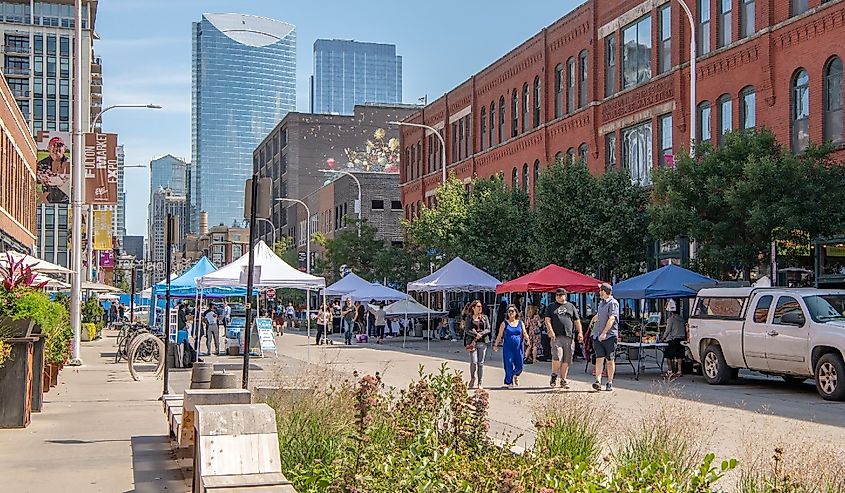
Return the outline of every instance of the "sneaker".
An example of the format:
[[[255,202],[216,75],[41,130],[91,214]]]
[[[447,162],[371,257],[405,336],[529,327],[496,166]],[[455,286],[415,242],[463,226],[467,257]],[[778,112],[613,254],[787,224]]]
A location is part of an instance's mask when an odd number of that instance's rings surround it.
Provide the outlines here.
[[[601,384],[599,381],[595,381],[592,385],[592,388],[597,391],[600,391],[601,389]]]
[[[613,391],[613,387],[612,383],[608,382],[606,385],[606,386],[605,390],[609,392]]]
[[[513,381],[513,385],[514,387],[518,387],[519,385],[519,378],[518,376],[514,376]]]
[[[474,380],[471,380],[468,384],[468,389],[473,389],[475,386],[476,385]]]
[[[556,386],[557,380],[557,376],[556,374],[552,374],[550,380],[550,387],[554,388]]]
[[[560,387],[564,389],[570,389],[570,386],[567,380],[561,379],[560,383]]]

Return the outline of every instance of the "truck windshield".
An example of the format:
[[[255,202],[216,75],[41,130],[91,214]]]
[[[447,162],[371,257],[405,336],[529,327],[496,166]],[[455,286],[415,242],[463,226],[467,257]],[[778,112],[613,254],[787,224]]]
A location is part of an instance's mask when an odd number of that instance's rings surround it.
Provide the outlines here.
[[[812,318],[816,322],[822,323],[834,320],[845,320],[845,294],[830,294],[826,295],[816,295],[803,297]]]

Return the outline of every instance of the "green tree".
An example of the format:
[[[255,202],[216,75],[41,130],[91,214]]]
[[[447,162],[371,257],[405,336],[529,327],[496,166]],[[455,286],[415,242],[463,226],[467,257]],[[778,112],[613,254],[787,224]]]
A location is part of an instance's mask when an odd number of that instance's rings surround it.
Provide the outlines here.
[[[469,207],[469,196],[462,182],[456,178],[454,174],[450,174],[445,184],[437,188],[435,195],[437,206],[433,208],[423,207],[418,217],[411,221],[403,221],[407,239],[413,248],[433,249],[440,253],[445,259],[450,259],[460,255],[464,239],[462,237]]]
[[[462,227],[462,238],[457,249],[463,259],[475,265],[481,266],[492,275],[499,278],[513,278],[531,271],[534,266],[531,246],[534,217],[530,207],[530,196],[522,189],[512,189],[506,186],[502,177],[498,176],[487,180],[477,180],[473,185],[466,213]]]
[[[629,174],[618,171],[609,171],[596,179],[598,204],[596,205],[593,224],[588,233],[589,240],[592,244],[592,257],[604,279],[615,277],[630,277],[643,271],[646,263],[649,219],[648,212],[649,193],[643,187],[632,182]]]
[[[273,247],[274,253],[287,263],[295,268],[298,268],[299,262],[298,250],[293,246],[294,244],[293,238],[287,237],[282,237],[282,239],[278,240]]]
[[[813,237],[841,232],[845,223],[845,213],[841,205],[845,199],[845,170],[830,160],[831,147],[812,146],[797,157],[779,144],[770,130],[756,132],[740,132],[726,135],[719,147],[699,146],[696,160],[679,155],[675,169],[659,169],[655,175],[654,202],[651,208],[651,232],[658,238],[671,239],[680,234],[687,234],[699,243],[697,264],[701,270],[716,276],[729,275],[731,271],[741,270],[744,279],[749,279],[751,270],[769,260],[771,241],[809,235]]]
[[[589,171],[588,167],[581,161],[572,163],[559,159],[541,174],[536,185],[535,198],[534,259],[539,266],[553,263],[586,273],[593,272],[597,266],[597,258],[595,248],[596,211],[600,204],[598,197],[599,182]],[[602,246],[611,249],[612,245],[608,244]]]
[[[380,279],[377,260],[379,252],[385,248],[384,241],[376,238],[377,229],[371,225],[364,219],[359,222],[357,218],[347,217],[347,221],[352,227],[345,230],[336,235],[332,240],[320,235],[316,236],[316,240],[325,250],[324,256],[317,264],[317,271],[328,279],[339,279],[342,266],[348,269],[365,279]],[[358,232],[360,227],[360,236]]]

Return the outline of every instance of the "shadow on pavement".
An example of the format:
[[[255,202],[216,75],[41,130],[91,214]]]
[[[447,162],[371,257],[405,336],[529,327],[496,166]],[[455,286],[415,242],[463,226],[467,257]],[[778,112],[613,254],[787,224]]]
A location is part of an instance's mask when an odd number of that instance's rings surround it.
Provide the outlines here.
[[[182,492],[188,489],[178,465],[173,458],[168,437],[164,436],[134,436],[131,440],[133,471],[135,488],[125,493],[160,493],[164,491]]]

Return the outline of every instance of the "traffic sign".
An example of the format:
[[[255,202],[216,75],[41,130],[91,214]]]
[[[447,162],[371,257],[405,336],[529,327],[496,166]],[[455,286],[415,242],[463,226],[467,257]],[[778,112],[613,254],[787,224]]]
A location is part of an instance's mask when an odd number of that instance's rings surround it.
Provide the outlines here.
[[[271,289],[266,292],[266,297],[268,300],[272,300],[275,299],[276,295],[276,293],[274,289]]]

